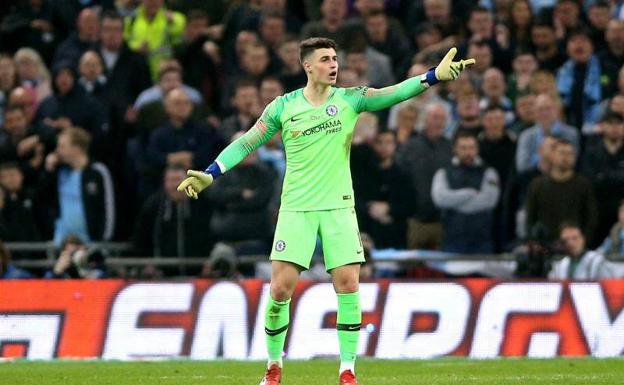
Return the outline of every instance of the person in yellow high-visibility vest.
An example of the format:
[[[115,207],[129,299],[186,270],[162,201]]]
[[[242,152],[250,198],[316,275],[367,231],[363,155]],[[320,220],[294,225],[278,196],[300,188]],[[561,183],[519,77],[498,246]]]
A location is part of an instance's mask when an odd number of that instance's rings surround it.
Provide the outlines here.
[[[181,13],[169,10],[164,5],[164,0],[142,0],[142,4],[138,7],[133,15],[126,17],[124,32],[124,37],[129,47],[136,51],[144,53],[147,57],[149,62],[152,78],[155,79],[158,72],[158,67],[161,60],[172,57],[173,47],[181,42],[185,28],[186,22],[185,16]]]

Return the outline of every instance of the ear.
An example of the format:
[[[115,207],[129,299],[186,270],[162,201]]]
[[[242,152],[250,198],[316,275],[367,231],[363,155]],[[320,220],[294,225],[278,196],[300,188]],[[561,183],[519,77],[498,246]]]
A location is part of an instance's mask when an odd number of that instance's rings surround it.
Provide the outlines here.
[[[306,60],[304,60],[303,65],[304,69],[306,73],[310,73],[312,67],[310,62]]]

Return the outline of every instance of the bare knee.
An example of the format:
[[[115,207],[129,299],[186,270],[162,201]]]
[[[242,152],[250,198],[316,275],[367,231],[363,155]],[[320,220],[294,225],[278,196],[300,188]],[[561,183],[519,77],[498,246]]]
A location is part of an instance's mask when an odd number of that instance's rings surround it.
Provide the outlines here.
[[[293,284],[282,282],[271,282],[270,293],[271,291],[271,296],[274,300],[279,301],[285,301],[291,298],[294,291],[295,284]]]
[[[358,291],[359,289],[359,283],[357,279],[345,279],[343,280],[336,280],[334,283],[335,291],[342,294],[347,293],[354,293]]]

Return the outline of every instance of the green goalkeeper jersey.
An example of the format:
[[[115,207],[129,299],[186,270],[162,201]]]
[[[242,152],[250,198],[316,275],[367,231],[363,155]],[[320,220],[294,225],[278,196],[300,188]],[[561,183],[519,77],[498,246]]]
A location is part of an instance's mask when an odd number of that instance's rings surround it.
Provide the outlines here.
[[[319,106],[312,106],[303,95],[303,89],[299,89],[277,98],[268,105],[252,129],[225,149],[217,158],[217,162],[224,172],[232,168],[249,153],[281,131],[286,157],[286,172],[282,191],[280,211],[309,211],[345,208],[354,206],[354,197],[349,163],[351,142],[359,112],[383,109],[420,93],[426,88],[420,75],[393,86],[378,90],[365,87],[349,88],[332,88],[330,94],[325,103]]]

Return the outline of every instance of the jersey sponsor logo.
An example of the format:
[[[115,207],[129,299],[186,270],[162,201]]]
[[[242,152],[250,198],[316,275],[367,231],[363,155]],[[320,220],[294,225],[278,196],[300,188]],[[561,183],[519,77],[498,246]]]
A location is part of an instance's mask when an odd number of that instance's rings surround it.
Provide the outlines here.
[[[335,120],[325,122],[311,128],[302,131],[300,130],[290,130],[293,139],[302,136],[307,136],[318,133],[323,131],[327,134],[330,134],[340,132],[342,128],[342,122],[338,119],[333,119]]]
[[[285,250],[286,246],[286,245],[285,241],[281,240],[279,240],[276,242],[275,249],[276,251],[281,252]]]
[[[326,113],[330,116],[335,116],[338,112],[338,108],[334,105],[329,105],[326,109]]]

